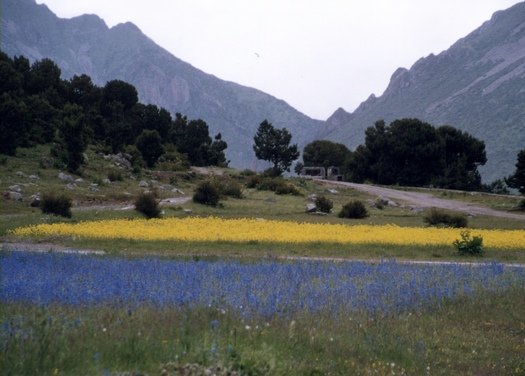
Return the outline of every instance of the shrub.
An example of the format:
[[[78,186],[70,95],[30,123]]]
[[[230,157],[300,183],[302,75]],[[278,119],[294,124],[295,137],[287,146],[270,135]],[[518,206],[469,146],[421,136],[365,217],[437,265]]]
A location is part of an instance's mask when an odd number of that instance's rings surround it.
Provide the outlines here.
[[[520,200],[520,201],[517,206],[517,210],[524,211],[525,211],[525,199],[524,199]]]
[[[124,180],[123,176],[121,172],[117,170],[110,170],[112,171],[108,172],[107,177],[111,182],[119,181],[123,181]]]
[[[368,217],[368,212],[365,206],[362,202],[357,200],[353,200],[344,205],[338,215],[341,218],[346,218],[359,219]]]
[[[219,189],[217,187],[213,182],[209,181],[205,181],[198,184],[198,185],[193,196],[193,201],[198,203],[211,206],[215,206],[219,203],[220,195]]]
[[[288,183],[283,181],[278,183],[275,187],[274,192],[279,195],[291,194],[296,196],[301,194],[300,193],[300,192],[294,184]]]
[[[225,179],[214,181],[219,190],[221,195],[226,196],[237,198],[242,198],[243,196],[242,191],[242,187],[240,183],[230,178],[225,178]]]
[[[72,204],[72,200],[68,196],[62,195],[57,195],[53,193],[45,193],[42,198],[40,205],[42,213],[51,214],[57,215],[65,217],[70,218],[72,217],[71,208]]]
[[[431,226],[451,227],[456,228],[464,228],[468,226],[468,222],[466,216],[462,214],[455,214],[447,212],[441,209],[431,208],[429,212],[424,216],[424,222]]]
[[[154,194],[150,192],[145,192],[140,194],[139,194],[135,201],[135,210],[143,214],[148,218],[159,218],[161,213],[158,203]]]
[[[330,213],[333,207],[333,202],[329,199],[324,196],[318,196],[315,200],[316,209],[324,213]]]
[[[247,178],[246,187],[249,188],[257,188],[258,184],[260,183],[262,179],[260,175],[248,175]]]
[[[461,239],[456,239],[453,243],[457,250],[460,255],[473,255],[478,256],[483,254],[483,238],[480,236],[472,236],[468,230],[465,230],[460,233]]]

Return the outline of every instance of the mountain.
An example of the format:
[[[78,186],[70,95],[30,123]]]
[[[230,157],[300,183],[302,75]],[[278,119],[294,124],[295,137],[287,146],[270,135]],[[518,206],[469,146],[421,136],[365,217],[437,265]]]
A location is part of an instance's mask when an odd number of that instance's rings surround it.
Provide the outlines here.
[[[259,125],[265,118],[278,128],[286,127],[293,135],[292,142],[304,145],[318,132],[323,122],[311,119],[293,108],[283,101],[257,90],[219,79],[213,75],[207,74],[174,56],[146,36],[132,23],[120,24],[110,28],[97,15],[84,15],[69,19],[59,18],[44,5],[39,5],[33,0],[2,0],[0,4],[0,23],[1,31],[0,48],[10,56],[23,55],[33,61],[50,57],[61,68],[63,77],[67,78],[85,73],[91,77],[94,83],[102,86],[109,80],[120,79],[133,84],[138,90],[140,102],[154,104],[166,108],[173,114],[179,112],[191,118],[201,118],[209,124],[211,134],[221,133],[228,143],[227,156],[235,167],[256,167],[256,159],[252,149],[254,133]]]
[[[364,130],[378,120],[383,119],[388,122],[399,118],[416,117],[437,126],[447,124],[468,132],[486,143],[488,163],[479,169],[486,182],[513,173],[518,151],[525,148],[525,1],[506,10],[495,13],[492,18],[470,34],[436,56],[432,54],[417,61],[410,69],[400,68],[394,72],[386,91],[379,97],[372,95],[352,113],[339,109],[329,118],[317,137],[343,142],[352,148],[364,142]]]

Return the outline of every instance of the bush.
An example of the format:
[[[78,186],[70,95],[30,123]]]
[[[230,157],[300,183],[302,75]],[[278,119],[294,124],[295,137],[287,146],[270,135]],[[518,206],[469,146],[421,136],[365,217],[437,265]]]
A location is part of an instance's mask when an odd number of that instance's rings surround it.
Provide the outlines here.
[[[294,184],[288,183],[283,181],[278,183],[275,187],[274,192],[279,195],[291,194],[296,196],[301,194],[300,192]]]
[[[368,217],[368,212],[365,206],[362,202],[357,200],[353,200],[344,205],[338,215],[341,218],[346,218],[359,219]]]
[[[517,210],[524,211],[525,211],[525,199],[524,199],[520,200],[520,201],[517,206]]]
[[[230,178],[224,178],[226,179],[217,180],[214,182],[218,188],[221,195],[226,196],[232,197],[240,199],[243,197],[242,191],[242,187],[240,183]]]
[[[246,187],[249,188],[257,188],[258,184],[260,183],[262,179],[261,176],[257,175],[248,175],[247,178]]]
[[[205,181],[198,184],[198,185],[193,196],[193,202],[216,207],[219,202],[220,196],[220,192],[216,185],[210,181]]]
[[[315,200],[316,209],[324,213],[330,213],[333,207],[333,202],[329,199],[324,196],[318,196]]]
[[[68,196],[62,195],[56,195],[52,193],[47,193],[43,195],[40,205],[42,213],[48,214],[52,214],[70,218],[72,217],[71,208],[72,204],[72,200]]]
[[[148,218],[160,218],[161,211],[155,196],[152,192],[145,192],[140,194],[135,201],[135,210],[143,214]]]
[[[113,170],[109,172],[108,171],[107,178],[112,182],[118,181],[122,181],[124,180],[123,176],[121,172],[117,170]]]
[[[483,254],[483,238],[480,236],[472,236],[468,230],[460,232],[461,239],[456,239],[453,243],[457,250],[460,255],[470,255],[479,256]]]
[[[431,208],[429,212],[424,216],[424,222],[431,226],[451,227],[456,228],[464,228],[468,226],[468,222],[466,216],[462,214],[453,214],[440,209],[435,208]]]

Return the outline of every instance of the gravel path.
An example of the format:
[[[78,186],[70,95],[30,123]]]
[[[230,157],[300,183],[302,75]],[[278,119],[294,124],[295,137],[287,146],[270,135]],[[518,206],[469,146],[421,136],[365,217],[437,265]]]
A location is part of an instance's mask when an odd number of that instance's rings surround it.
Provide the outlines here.
[[[447,199],[437,198],[428,193],[416,192],[410,192],[375,186],[365,184],[361,184],[346,182],[324,181],[322,182],[329,185],[334,185],[347,187],[373,195],[386,198],[398,202],[402,202],[406,205],[421,208],[429,208],[433,207],[457,211],[472,215],[477,215],[498,217],[525,221],[525,215],[501,211],[478,205]]]

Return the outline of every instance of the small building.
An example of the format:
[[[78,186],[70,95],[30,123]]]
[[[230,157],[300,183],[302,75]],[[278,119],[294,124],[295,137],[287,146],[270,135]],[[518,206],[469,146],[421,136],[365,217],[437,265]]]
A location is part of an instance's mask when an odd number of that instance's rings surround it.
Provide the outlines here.
[[[327,168],[321,167],[305,167],[301,170],[300,177],[305,178],[317,179],[337,181],[342,181],[343,179],[342,175],[339,174],[339,167],[331,166]]]

